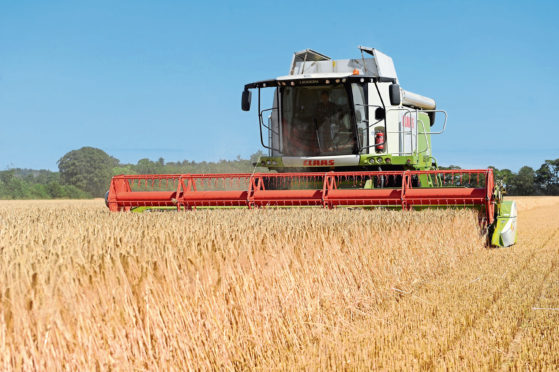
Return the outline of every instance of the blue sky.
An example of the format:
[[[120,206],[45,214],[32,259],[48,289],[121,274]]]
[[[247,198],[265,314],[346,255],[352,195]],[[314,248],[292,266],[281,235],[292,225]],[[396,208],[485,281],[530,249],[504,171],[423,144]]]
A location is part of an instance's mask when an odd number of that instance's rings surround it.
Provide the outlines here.
[[[293,51],[311,48],[337,59],[359,57],[357,45],[373,46],[393,57],[402,88],[437,99],[437,106],[449,112],[448,132],[434,139],[433,150],[440,163],[479,168],[490,165],[516,170],[523,165],[537,167],[546,159],[559,158],[559,125],[556,112],[559,100],[559,21],[559,2],[474,1],[386,2],[222,1],[189,2],[181,1],[0,1],[0,169],[11,167],[57,169],[56,161],[68,151],[85,146],[99,147],[124,162],[163,157],[168,161],[233,159],[238,155],[246,157],[260,149],[256,110],[247,113],[240,110],[240,94],[245,83],[287,74]]]

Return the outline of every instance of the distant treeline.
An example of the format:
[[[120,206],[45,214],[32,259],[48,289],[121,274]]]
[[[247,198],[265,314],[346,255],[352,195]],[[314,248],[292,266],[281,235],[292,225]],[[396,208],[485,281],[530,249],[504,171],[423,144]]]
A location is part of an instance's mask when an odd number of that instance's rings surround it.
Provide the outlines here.
[[[102,197],[108,189],[111,177],[120,174],[168,174],[191,173],[240,173],[251,172],[255,169],[253,165],[263,153],[259,152],[253,154],[248,160],[238,157],[234,160],[222,160],[215,162],[201,162],[191,161],[165,162],[162,157],[155,161],[147,159],[141,159],[135,164],[123,164],[117,159],[108,155],[102,150],[90,147],[85,147],[78,150],[73,150],[62,157],[58,162],[59,171],[23,169],[18,168],[0,171],[0,199],[54,199],[61,198],[65,199]],[[258,171],[266,171],[263,169],[258,167]]]
[[[13,169],[0,172],[0,199],[44,199],[67,198],[83,198],[102,197],[108,188],[111,177],[120,174],[168,174],[191,173],[238,173],[251,172],[255,169],[252,164],[256,162],[263,152],[254,153],[248,160],[238,157],[234,160],[222,160],[215,162],[198,162],[185,160],[176,162],[166,162],[162,157],[155,161],[147,159],[141,159],[135,164],[124,164],[99,149],[88,147],[66,153],[58,162],[59,171],[55,172],[47,170]],[[523,167],[516,173],[508,169],[497,169],[493,167],[496,180],[501,181],[506,188],[508,195],[559,195],[559,159],[545,161],[537,170],[527,166]],[[449,169],[460,169],[456,166],[450,166]],[[260,167],[257,171],[266,171]]]
[[[0,199],[54,199],[61,198],[65,199],[84,198],[91,198],[90,194],[72,185],[62,184],[60,180],[59,172],[54,172],[46,170],[14,169],[3,171],[0,172]]]
[[[496,181],[500,181],[505,187],[507,195],[518,196],[541,195],[559,195],[559,159],[547,160],[536,170],[528,166],[521,167],[517,173],[513,172],[508,169],[499,169],[489,165],[494,171],[494,176]],[[448,167],[440,167],[443,169],[461,169],[457,166],[450,166]]]

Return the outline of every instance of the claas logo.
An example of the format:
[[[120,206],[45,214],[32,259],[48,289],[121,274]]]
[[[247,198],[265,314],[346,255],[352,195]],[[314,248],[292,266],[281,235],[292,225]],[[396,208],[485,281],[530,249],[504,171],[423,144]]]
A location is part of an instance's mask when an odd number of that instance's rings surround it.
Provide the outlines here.
[[[335,164],[335,160],[331,159],[332,160],[304,160],[303,165],[306,166],[334,166]]]

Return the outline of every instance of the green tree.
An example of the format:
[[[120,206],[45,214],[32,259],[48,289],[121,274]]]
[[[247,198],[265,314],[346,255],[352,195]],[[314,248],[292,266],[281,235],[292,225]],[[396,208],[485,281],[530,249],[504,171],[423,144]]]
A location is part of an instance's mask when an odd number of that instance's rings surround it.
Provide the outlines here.
[[[112,169],[112,174],[113,176],[120,175],[130,175],[137,174],[134,165],[128,164],[124,165],[121,165],[117,166]]]
[[[81,190],[76,187],[72,185],[64,185],[63,188],[63,196],[64,198],[75,199],[80,199],[89,198],[92,197],[85,192],[86,191]]]
[[[535,178],[536,184],[545,194],[550,195],[559,195],[559,158],[554,160],[546,160],[536,172]]]
[[[146,158],[142,158],[144,159],[140,159],[135,167],[136,172],[139,174],[153,174],[164,173],[163,168],[164,170],[164,163],[163,158],[160,158],[160,161],[156,162],[150,160]]]
[[[30,194],[30,189],[28,184],[24,180],[19,177],[15,176],[14,170],[10,170],[1,173],[0,178],[1,197],[7,199],[22,199],[29,198]]]
[[[91,147],[84,147],[80,149],[71,151],[64,155],[58,162],[60,177],[63,184],[72,185],[96,197],[103,196],[109,186],[112,173],[112,169],[118,165],[119,161],[99,149]]]
[[[35,199],[51,199],[51,197],[48,192],[46,186],[43,184],[35,183],[37,184],[32,184],[30,190],[30,198]]]
[[[513,183],[514,187],[515,195],[532,195],[536,192],[535,179],[535,170],[528,166],[523,166],[518,173],[514,178]]]
[[[508,169],[502,169],[500,170],[492,166],[487,167],[493,169],[495,181],[501,181],[506,190],[507,194],[516,195],[517,190],[516,189],[516,185],[515,181],[516,175],[515,173]]]
[[[59,198],[63,198],[66,196],[64,191],[64,187],[57,182],[50,182],[45,186],[47,191],[51,198],[55,198],[55,199]]]

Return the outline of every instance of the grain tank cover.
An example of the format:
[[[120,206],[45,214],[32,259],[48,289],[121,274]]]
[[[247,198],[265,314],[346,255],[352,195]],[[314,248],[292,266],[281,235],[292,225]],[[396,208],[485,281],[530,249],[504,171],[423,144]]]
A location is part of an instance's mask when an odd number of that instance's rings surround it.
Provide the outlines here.
[[[342,76],[356,75],[378,78],[397,83],[397,74],[391,57],[373,48],[360,46],[361,58],[333,60],[329,57],[311,49],[308,49],[295,53],[293,57],[289,74],[290,78],[297,77]],[[365,58],[364,53],[368,54],[373,58]],[[279,79],[288,79],[288,77],[282,77]]]
[[[324,61],[331,60],[331,58],[322,54],[311,49],[307,49],[299,52],[295,52],[293,57],[290,71],[290,75],[293,75],[298,64],[304,68],[304,64],[307,62],[320,61]]]
[[[395,79],[396,84],[398,81],[397,76],[394,64],[392,58],[376,49],[368,47],[363,46],[359,46],[360,50],[373,56],[376,68],[376,76],[383,78]]]

